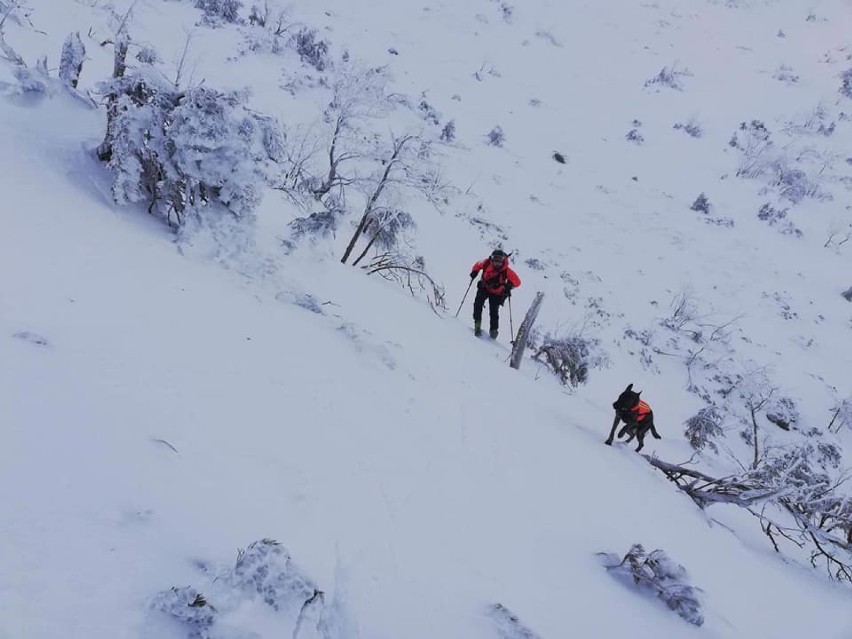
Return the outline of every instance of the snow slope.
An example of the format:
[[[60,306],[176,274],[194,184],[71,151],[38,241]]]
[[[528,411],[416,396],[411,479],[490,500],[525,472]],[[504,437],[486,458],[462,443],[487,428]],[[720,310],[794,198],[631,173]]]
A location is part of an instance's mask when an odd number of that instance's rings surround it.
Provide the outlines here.
[[[109,177],[91,155],[103,132],[103,114],[60,91],[41,101],[9,97],[0,100],[0,171],[5,191],[0,238],[0,487],[0,637],[186,637],[187,630],[148,606],[152,596],[173,586],[194,585],[221,611],[212,638],[292,635],[294,619],[214,580],[250,542],[266,537],[279,540],[335,606],[340,637],[501,637],[485,608],[500,601],[541,637],[744,637],[847,636],[852,625],[844,588],[776,554],[742,515],[704,513],[626,446],[602,447],[615,393],[630,380],[647,389],[664,438],[647,446],[665,460],[690,456],[679,425],[698,405],[675,365],[647,371],[616,342],[626,324],[645,327],[686,284],[721,317],[744,313],[742,333],[758,342],[742,355],[774,365],[781,380],[814,413],[828,405],[826,385],[849,383],[849,308],[838,292],[852,283],[849,252],[823,250],[824,231],[834,215],[848,221],[843,182],[830,202],[807,201],[793,212],[805,238],[778,235],[753,216],[762,198],[754,184],[735,180],[727,140],[742,119],[783,117],[836,94],[838,64],[819,63],[818,56],[844,40],[848,3],[817,2],[813,23],[796,7],[774,4],[717,5],[576,6],[540,1],[517,9],[506,24],[496,3],[401,3],[368,9],[345,3],[294,7],[302,20],[327,29],[331,41],[369,60],[390,62],[401,91],[423,91],[459,123],[460,142],[447,156],[448,172],[460,188],[475,186],[442,215],[422,209],[418,245],[447,287],[451,311],[460,300],[470,265],[494,243],[468,220],[481,202],[485,219],[504,227],[524,284],[513,299],[517,318],[536,290],[547,291],[542,325],[590,324],[607,342],[613,364],[572,395],[532,361],[512,372],[504,345],[471,340],[467,322],[439,317],[402,290],[338,264],[343,235],[334,246],[217,265],[200,247],[177,246],[169,229],[137,208],[116,208],[109,200]],[[635,542],[667,550],[703,591],[705,625],[694,629],[652,599],[635,595],[604,572],[596,552],[624,553]],[[195,72],[213,84],[244,82],[256,63],[256,106],[286,118],[311,118],[313,94],[288,98],[264,75],[275,59],[224,61],[240,38],[232,29],[198,30],[193,37]],[[97,3],[31,1],[40,33],[8,27],[7,39],[31,63],[41,52],[55,56],[67,31],[106,24]],[[174,61],[199,13],[187,3],[146,1],[135,16],[137,32]],[[686,92],[643,91],[643,82],[674,62],[690,68]],[[261,210],[261,248],[271,252],[288,218],[272,195]],[[688,206],[700,190],[738,224],[732,229],[703,224]],[[756,72],[790,61],[800,68],[806,87],[755,83]],[[83,78],[87,88],[110,71],[110,51],[93,45]],[[785,323],[762,293],[783,289],[800,317]],[[706,135],[695,141],[670,126],[698,113]],[[488,147],[479,139],[497,123],[507,131],[505,148]],[[609,320],[589,321],[587,298],[600,297]],[[622,139],[636,118],[647,141],[641,148]],[[566,269],[580,282],[570,298],[562,294]],[[483,63],[500,70],[481,82],[471,76]],[[541,273],[523,265],[531,256],[549,264]],[[570,157],[565,167],[549,158],[555,149]],[[795,342],[801,334],[816,338],[808,349]],[[849,140],[848,122],[831,142]],[[548,29],[560,47],[534,34]]]

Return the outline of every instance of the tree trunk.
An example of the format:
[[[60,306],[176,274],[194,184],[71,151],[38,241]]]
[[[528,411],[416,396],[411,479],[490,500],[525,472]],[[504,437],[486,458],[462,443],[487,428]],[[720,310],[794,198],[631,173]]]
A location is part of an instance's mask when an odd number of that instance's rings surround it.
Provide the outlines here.
[[[113,94],[108,95],[107,112],[107,123],[105,137],[101,144],[97,147],[97,155],[99,160],[103,162],[109,162],[112,156],[113,122],[117,113],[117,96]],[[116,37],[116,41],[114,45],[114,65],[113,78],[119,78],[123,77],[126,71],[126,58],[128,50],[129,38],[123,26],[122,27]]]
[[[515,369],[519,369],[529,337],[543,301],[544,292],[537,292],[533,302],[519,328],[517,336],[515,337],[510,360],[510,366]]]

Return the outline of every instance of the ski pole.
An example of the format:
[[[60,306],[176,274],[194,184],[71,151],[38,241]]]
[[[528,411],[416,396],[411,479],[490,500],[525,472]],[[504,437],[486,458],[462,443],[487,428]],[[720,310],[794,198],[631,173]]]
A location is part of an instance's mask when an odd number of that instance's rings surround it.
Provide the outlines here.
[[[461,303],[455,315],[455,317],[459,317],[458,316],[466,298],[467,294],[468,294],[474,280],[474,278],[471,278],[468,286]]]
[[[511,296],[508,298],[509,306],[510,326],[511,344],[514,345],[514,333],[512,317],[511,302]]]

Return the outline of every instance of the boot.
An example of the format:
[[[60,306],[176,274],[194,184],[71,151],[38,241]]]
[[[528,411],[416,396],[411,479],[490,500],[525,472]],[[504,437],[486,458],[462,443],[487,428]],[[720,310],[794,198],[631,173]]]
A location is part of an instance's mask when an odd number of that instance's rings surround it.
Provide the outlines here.
[[[474,325],[474,335],[478,337],[482,334],[481,324],[481,320],[475,320]]]
[[[496,339],[498,335],[498,330],[496,329],[491,329],[489,332],[489,334],[492,339]]]

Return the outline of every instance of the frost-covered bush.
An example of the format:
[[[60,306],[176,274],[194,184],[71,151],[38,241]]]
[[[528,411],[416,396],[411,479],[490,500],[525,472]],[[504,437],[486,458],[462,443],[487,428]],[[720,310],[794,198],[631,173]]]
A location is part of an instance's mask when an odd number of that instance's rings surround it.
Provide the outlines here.
[[[306,237],[322,239],[334,237],[339,227],[340,220],[345,213],[345,210],[341,208],[329,208],[321,211],[317,211],[303,217],[299,217],[293,220],[289,224],[294,240],[299,240]]]
[[[303,62],[313,67],[318,71],[323,72],[331,64],[329,56],[329,44],[326,40],[317,40],[317,30],[305,27],[299,30],[294,37],[294,47]]]
[[[159,55],[155,49],[149,46],[141,46],[135,57],[138,62],[148,65],[152,65],[161,61]]]
[[[630,142],[640,145],[644,142],[644,138],[637,128],[633,128],[625,135],[625,139]]]
[[[692,73],[687,69],[679,69],[675,66],[670,67],[663,67],[657,75],[645,82],[644,87],[646,88],[660,86],[668,87],[679,91],[683,90],[682,78],[692,76]]]
[[[852,68],[851,68],[844,71],[841,75],[842,82],[839,91],[842,95],[848,98],[852,98]]]
[[[602,553],[604,566],[609,571],[625,582],[632,582],[639,590],[652,593],[665,602],[667,606],[687,622],[700,627],[704,622],[699,599],[700,590],[690,585],[685,568],[673,560],[660,548],[647,554],[642,544],[634,544],[622,559],[612,553]]]
[[[76,88],[82,68],[86,53],[86,49],[78,33],[73,33],[68,36],[64,42],[61,54],[59,69],[59,77],[61,81],[71,88]]]
[[[317,589],[314,583],[301,572],[284,546],[272,539],[262,539],[251,544],[244,550],[240,550],[234,568],[220,578],[230,585],[241,590],[255,592],[260,595],[265,603],[276,610],[298,610],[313,596]]]
[[[709,214],[711,209],[711,204],[705,193],[701,192],[696,198],[690,207],[691,210],[705,214]]]
[[[538,639],[539,636],[523,624],[518,617],[514,613],[501,603],[496,603],[488,606],[486,610],[487,616],[492,620],[501,639]]]
[[[784,430],[790,430],[798,421],[800,416],[794,401],[790,398],[786,397],[780,398],[773,398],[768,404],[766,408],[766,418],[772,423]]]
[[[239,13],[243,3],[242,0],[195,0],[195,7],[202,10],[207,18],[220,19],[230,23],[239,23],[241,20]]]
[[[806,197],[814,197],[817,193],[818,189],[817,185],[812,182],[805,171],[801,169],[793,168],[788,167],[781,159],[772,164],[775,171],[775,177],[772,182],[773,186],[778,186],[781,197],[790,201],[795,204],[798,203]]]
[[[685,123],[678,122],[673,125],[673,129],[682,131],[691,137],[698,139],[702,137],[703,133],[700,123],[693,119],[691,119]]]
[[[442,129],[440,136],[440,140],[447,143],[451,143],[455,141],[456,137],[456,125],[454,120],[449,120]]]
[[[247,95],[235,92],[224,92],[205,85],[183,90],[176,89],[154,70],[139,69],[102,84],[102,91],[114,102],[105,140],[99,149],[99,158],[107,162],[114,178],[112,191],[116,203],[145,202],[150,210],[170,220],[173,212],[180,226],[188,213],[200,213],[206,206],[221,205],[238,218],[250,218],[261,197],[263,183],[272,166],[284,157],[284,140],[277,122],[246,108]]]
[[[420,117],[427,122],[436,126],[440,124],[441,115],[426,99],[425,94],[420,96],[421,97],[417,107]]]
[[[709,406],[701,409],[686,421],[685,437],[694,450],[700,451],[707,447],[718,453],[718,447],[713,440],[724,435],[724,431],[722,427],[723,417],[720,411],[715,406]]]
[[[31,68],[25,65],[15,67],[12,72],[18,82],[20,90],[24,93],[34,94],[49,95],[53,93],[54,80],[50,78],[47,63],[47,57],[42,57],[37,62],[35,68]]]
[[[771,77],[788,85],[797,83],[800,78],[798,74],[796,74],[790,66],[781,64]]]
[[[743,155],[740,165],[736,173],[737,177],[754,178],[765,172],[767,168],[764,156],[768,150],[774,146],[770,132],[762,121],[755,120],[748,122],[741,122],[729,142],[729,146],[738,149]]]
[[[760,208],[757,215],[758,219],[766,222],[771,226],[776,227],[782,234],[793,235],[799,237],[802,233],[792,222],[787,219],[788,208],[777,209],[769,203],[764,203]]]
[[[503,129],[498,125],[493,128],[486,136],[487,144],[498,147],[503,147],[505,140],[505,135]]]
[[[216,620],[217,610],[209,604],[202,594],[190,587],[174,587],[169,590],[160,593],[151,600],[151,608],[166,613],[188,627],[189,639],[206,639],[210,636],[208,632]]]
[[[609,360],[602,350],[600,340],[596,338],[590,338],[580,335],[573,335],[562,337],[546,335],[540,345],[532,345],[536,349],[532,359],[539,361],[543,361],[559,378],[562,384],[574,387],[586,382],[591,368],[599,368],[607,365]]]

